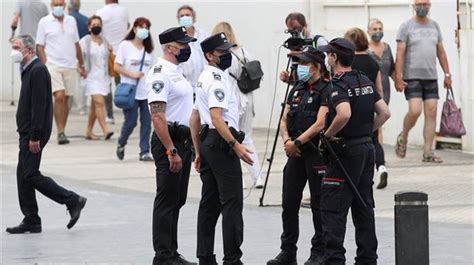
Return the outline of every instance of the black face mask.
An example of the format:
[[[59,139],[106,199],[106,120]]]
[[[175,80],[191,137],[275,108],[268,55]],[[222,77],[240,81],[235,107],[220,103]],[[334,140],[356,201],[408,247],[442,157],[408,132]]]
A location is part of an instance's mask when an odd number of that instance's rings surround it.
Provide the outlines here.
[[[177,55],[175,55],[175,57],[179,63],[182,63],[187,61],[190,57],[191,53],[191,49],[188,47],[189,48],[184,48],[180,49],[180,53]]]
[[[231,53],[227,53],[219,56],[219,63],[218,61],[217,65],[220,69],[224,71],[225,70],[231,66],[232,62],[232,57]]]
[[[94,35],[99,35],[101,32],[101,28],[100,26],[96,26],[91,28],[91,33]]]

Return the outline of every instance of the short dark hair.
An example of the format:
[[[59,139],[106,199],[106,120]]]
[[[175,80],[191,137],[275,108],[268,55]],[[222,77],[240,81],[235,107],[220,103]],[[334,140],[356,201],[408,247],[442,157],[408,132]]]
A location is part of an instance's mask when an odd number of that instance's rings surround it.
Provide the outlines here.
[[[339,62],[342,66],[347,67],[353,66],[352,65],[355,55],[353,54],[346,54],[336,53],[337,57],[336,62]]]
[[[293,12],[289,14],[288,15],[285,20],[285,24],[286,24],[291,20],[295,20],[303,27],[305,27],[307,24],[305,16],[302,13],[298,12]]]
[[[367,50],[369,46],[369,42],[365,32],[361,29],[356,27],[350,29],[345,33],[344,38],[350,41],[354,44],[355,48],[355,51],[359,51],[358,52]]]
[[[182,5],[182,6],[178,8],[177,13],[177,15],[178,17],[181,10],[185,10],[186,9],[191,11],[193,17],[195,18],[196,16],[195,10],[189,5]]]
[[[100,16],[94,15],[93,15],[89,18],[88,19],[87,25],[90,26],[90,25],[94,19],[98,19],[100,22],[102,26],[103,24],[103,22]]]

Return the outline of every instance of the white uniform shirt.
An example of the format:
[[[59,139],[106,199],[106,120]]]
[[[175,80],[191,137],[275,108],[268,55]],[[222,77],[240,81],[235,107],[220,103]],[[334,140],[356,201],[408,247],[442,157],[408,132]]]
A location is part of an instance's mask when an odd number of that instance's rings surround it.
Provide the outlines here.
[[[191,84],[194,90],[195,90],[197,82],[202,71],[204,67],[207,63],[200,45],[202,41],[208,37],[209,35],[205,32],[201,30],[196,28],[194,37],[198,41],[188,43],[191,49],[191,55],[189,59],[185,62],[181,64],[183,71],[185,77]]]
[[[47,62],[57,66],[68,68],[77,68],[76,50],[75,45],[79,40],[79,36],[76,21],[73,17],[65,14],[62,23],[55,17],[51,13],[47,16],[43,18],[39,21],[36,39],[36,43],[45,47],[45,53],[47,58]]]
[[[208,124],[210,128],[215,129],[211,119],[210,110],[212,108],[222,108],[224,121],[228,122],[228,126],[239,130],[239,120],[238,103],[236,99],[235,94],[231,92],[231,88],[229,87],[228,74],[217,68],[209,65],[206,65],[199,78],[196,90],[196,102],[194,108],[198,110],[200,115],[201,124]]]
[[[138,72],[140,68],[141,59],[143,55],[144,48],[140,49],[133,45],[131,41],[124,40],[126,41],[121,42],[117,50],[115,62],[121,65],[126,69],[130,71]],[[137,88],[135,99],[139,100],[143,100],[148,98],[148,91],[145,85],[145,77],[141,77],[139,82]],[[146,75],[153,64],[153,58],[150,53],[146,53],[145,56],[142,71]],[[137,84],[137,80],[120,74],[120,82],[134,85]]]
[[[168,122],[177,122],[182,125],[189,126],[189,121],[193,106],[193,89],[189,82],[184,77],[182,73],[182,69],[176,65],[160,57],[157,62],[150,70],[147,75],[146,82],[146,86],[149,92],[148,98],[148,102],[165,102],[166,106],[165,117]]]
[[[113,46],[114,53],[116,53],[119,45],[126,36],[128,31],[129,15],[127,8],[116,3],[111,3],[113,4],[108,4],[101,9],[97,10],[96,15],[100,16],[102,20],[103,24],[102,28],[103,36],[105,37],[109,44]]]

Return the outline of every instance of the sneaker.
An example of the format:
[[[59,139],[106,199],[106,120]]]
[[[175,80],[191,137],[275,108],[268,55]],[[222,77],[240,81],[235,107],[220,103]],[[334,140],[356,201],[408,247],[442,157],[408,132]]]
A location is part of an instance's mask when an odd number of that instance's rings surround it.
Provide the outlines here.
[[[114,118],[112,118],[106,117],[106,123],[111,124],[115,124]]]
[[[264,182],[262,178],[260,176],[255,183],[255,188],[258,189],[262,189],[264,185]]]
[[[69,144],[70,142],[67,138],[67,137],[64,132],[60,133],[59,133],[57,138],[58,140],[58,144],[60,145]]]
[[[154,161],[153,157],[147,152],[148,153],[145,153],[139,156],[139,160],[142,161],[148,162],[153,161]]]
[[[387,186],[387,182],[388,174],[387,170],[385,166],[381,165],[378,170],[379,178],[380,179],[379,183],[377,187],[377,189],[382,189],[386,187]]]
[[[117,148],[116,153],[117,157],[119,160],[123,160],[124,158],[124,153],[125,147],[123,146],[118,145]]]
[[[282,251],[273,259],[270,260],[265,264],[270,265],[297,265],[296,257],[296,253],[294,254],[290,254],[286,252]]]

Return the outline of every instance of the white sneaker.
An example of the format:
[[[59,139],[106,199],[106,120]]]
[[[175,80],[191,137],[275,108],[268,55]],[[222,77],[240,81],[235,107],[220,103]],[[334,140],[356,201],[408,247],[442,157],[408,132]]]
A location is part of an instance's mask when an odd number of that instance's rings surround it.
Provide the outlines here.
[[[264,182],[262,178],[260,176],[255,183],[255,188],[258,189],[262,189],[264,185]]]
[[[113,118],[106,117],[106,123],[111,124],[115,124],[115,122]]]
[[[388,174],[387,170],[385,166],[381,165],[378,170],[377,174],[379,175],[379,183],[377,187],[377,189],[382,189],[386,187],[387,185]]]

